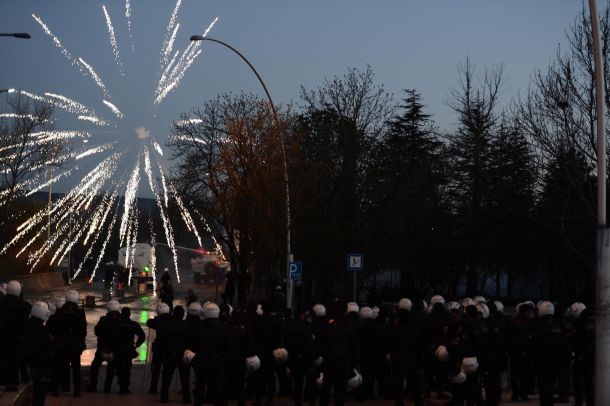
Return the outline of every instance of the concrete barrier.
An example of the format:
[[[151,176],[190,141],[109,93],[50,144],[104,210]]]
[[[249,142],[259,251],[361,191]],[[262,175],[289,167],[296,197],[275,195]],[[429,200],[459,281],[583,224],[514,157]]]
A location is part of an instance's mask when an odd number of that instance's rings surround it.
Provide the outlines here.
[[[23,275],[10,278],[21,282],[23,286],[24,295],[39,293],[63,287],[65,283],[61,272],[50,272],[46,273],[35,273],[28,275]]]

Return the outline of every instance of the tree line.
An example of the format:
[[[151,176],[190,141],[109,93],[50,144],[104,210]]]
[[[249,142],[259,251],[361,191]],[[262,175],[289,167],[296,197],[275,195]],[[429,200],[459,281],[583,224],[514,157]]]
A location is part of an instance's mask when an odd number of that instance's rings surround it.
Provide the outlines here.
[[[252,269],[259,283],[269,286],[284,279],[286,266],[286,212],[282,142],[285,146],[291,202],[292,251],[305,265],[303,286],[306,297],[342,295],[350,291],[351,275],[346,272],[346,253],[365,253],[367,284],[384,272],[393,271],[400,276],[400,286],[388,295],[434,292],[474,295],[493,285],[496,297],[516,297],[513,287],[520,281],[540,274],[546,282],[540,289],[540,296],[589,302],[593,300],[595,252],[595,123],[593,51],[589,18],[584,7],[567,32],[567,49],[558,48],[554,60],[545,68],[535,70],[529,87],[510,103],[499,103],[504,74],[502,65],[477,69],[469,57],[459,64],[456,85],[450,90],[447,102],[455,114],[456,130],[439,129],[425,105],[425,97],[414,88],[403,90],[398,101],[376,82],[372,68],[349,68],[345,74],[324,81],[316,90],[302,88],[298,104],[281,108],[276,121],[268,104],[249,94],[222,94],[174,122],[170,144],[175,162],[173,178],[194,209],[209,220],[212,234],[225,246],[242,287],[246,268]],[[607,8],[601,15],[604,58],[608,67],[609,17]],[[606,68],[606,87],[610,77]]]

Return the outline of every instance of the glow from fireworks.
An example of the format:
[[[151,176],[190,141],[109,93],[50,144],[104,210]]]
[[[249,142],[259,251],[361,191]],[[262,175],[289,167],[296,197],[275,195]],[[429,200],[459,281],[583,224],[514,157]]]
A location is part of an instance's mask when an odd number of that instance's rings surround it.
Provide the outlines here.
[[[112,149],[112,144],[106,144],[100,146],[94,147],[80,153],[74,157],[75,160],[79,160],[92,155],[107,151],[108,150]]]
[[[121,76],[124,76],[123,68],[122,64],[115,34],[114,28],[112,24],[110,16],[107,10],[105,5],[102,5],[102,7],[104,14],[109,35],[109,40],[113,51],[115,62],[119,68]]]
[[[45,33],[52,38],[54,45],[60,49],[62,54],[74,65],[74,60],[71,54],[62,44],[58,37],[54,35],[48,27],[43,21],[42,19],[34,14],[31,15],[35,20],[42,28]]]
[[[106,87],[100,78],[92,67],[81,58],[79,56],[78,61],[78,62],[84,66],[87,70],[97,85],[102,91],[105,97],[108,97],[108,92]]]
[[[148,178],[150,188],[154,195],[162,218],[165,233],[168,246],[172,252],[176,275],[178,283],[180,283],[180,277],[178,267],[177,255],[172,227],[165,212],[163,205],[158,195],[153,181],[151,164],[148,150],[145,146],[144,151],[144,156],[145,172]]]
[[[84,131],[74,131],[45,131],[37,133],[31,133],[35,137],[37,143],[53,141],[64,140],[76,138],[89,138],[91,135],[91,133]]]
[[[96,262],[93,269],[89,282],[92,282],[96,272],[102,259],[104,256],[106,247],[112,235],[112,231],[116,222],[118,216],[116,215],[112,217],[112,220],[108,228],[107,234],[102,246],[100,253]],[[93,248],[94,244],[93,242],[90,247]],[[118,210],[118,203],[117,208]]]
[[[72,173],[73,169],[69,169],[65,171],[45,182],[37,186],[31,190],[25,196],[29,196],[46,187],[50,184],[57,182],[59,180],[64,177],[70,176],[71,172]]]
[[[103,100],[103,103],[110,108],[115,115],[120,119],[124,117],[123,113],[112,103],[106,100]]]
[[[189,231],[193,232],[197,239],[199,246],[201,247],[203,246],[202,241],[196,226],[193,220],[191,215],[186,207],[183,202],[182,199],[173,185],[170,182],[170,190],[173,196],[176,201],[180,211],[181,216],[183,220]],[[161,165],[159,163],[159,170],[163,173]]]

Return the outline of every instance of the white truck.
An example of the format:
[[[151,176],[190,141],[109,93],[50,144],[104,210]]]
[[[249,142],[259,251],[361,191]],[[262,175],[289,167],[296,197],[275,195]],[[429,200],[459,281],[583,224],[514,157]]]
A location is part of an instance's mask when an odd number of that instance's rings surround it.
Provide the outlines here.
[[[118,259],[118,263],[126,269],[132,269],[138,273],[143,272],[147,272],[153,268],[152,248],[149,244],[143,243],[137,243],[129,247],[123,247],[119,249]]]

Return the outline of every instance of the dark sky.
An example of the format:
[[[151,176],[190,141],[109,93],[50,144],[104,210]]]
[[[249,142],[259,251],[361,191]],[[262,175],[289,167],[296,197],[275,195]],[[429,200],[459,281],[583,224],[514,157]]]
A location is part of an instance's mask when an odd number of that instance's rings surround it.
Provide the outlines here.
[[[505,71],[502,99],[506,103],[526,89],[534,69],[545,67],[565,40],[565,32],[583,4],[573,0],[457,1],[453,0],[423,1],[317,0],[299,1],[223,1],[183,0],[177,19],[180,25],[174,49],[185,49],[190,34],[200,34],[216,16],[220,19],[209,35],[231,43],[249,57],[264,79],[277,104],[298,101],[300,84],[312,89],[326,78],[344,73],[347,67],[363,68],[370,63],[376,74],[376,80],[398,97],[403,88],[416,88],[441,128],[449,130],[455,123],[455,117],[446,104],[448,89],[456,84],[456,65],[468,55],[477,66],[503,63]],[[245,64],[227,50],[207,42],[200,56],[186,73],[177,88],[158,107],[152,104],[154,93],[160,74],[160,52],[169,18],[176,3],[168,0],[131,0],[132,23],[130,40],[125,17],[125,1],[0,0],[0,32],[30,32],[32,40],[1,38],[2,67],[0,77],[0,88],[16,88],[38,93],[53,92],[78,100],[108,119],[114,118],[111,111],[102,104],[103,94],[91,79],[82,75],[76,66],[70,64],[31,16],[33,12],[42,19],[74,57],[83,57],[96,71],[107,87],[111,99],[126,116],[114,128],[96,131],[92,145],[117,139],[117,149],[132,151],[122,165],[132,165],[141,143],[133,131],[143,125],[163,145],[173,118],[221,92],[241,90],[262,93],[257,82]],[[102,8],[103,3],[107,8],[114,27],[125,76],[121,76],[114,59]],[[91,128],[69,115],[60,114],[56,126],[62,129]],[[59,189],[68,189],[73,179],[59,184]],[[96,160],[91,158],[83,167],[92,167]],[[148,194],[145,187],[140,194]]]

